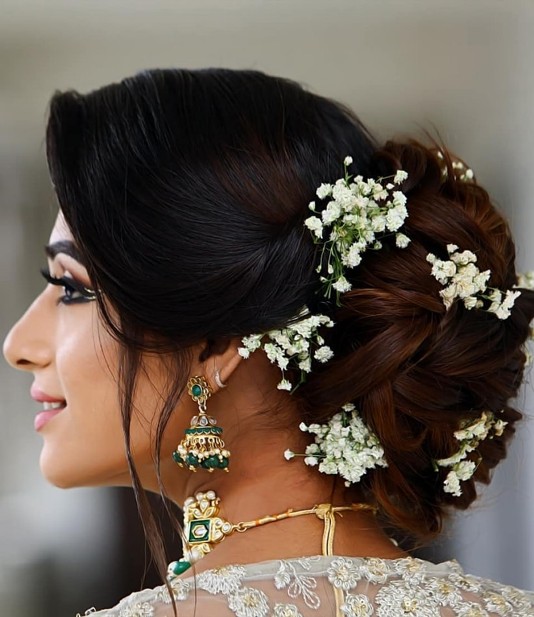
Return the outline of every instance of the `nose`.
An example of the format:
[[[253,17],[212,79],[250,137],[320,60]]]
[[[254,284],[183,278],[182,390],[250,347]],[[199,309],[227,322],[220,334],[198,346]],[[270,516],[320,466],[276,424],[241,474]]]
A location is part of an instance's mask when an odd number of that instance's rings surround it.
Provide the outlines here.
[[[47,323],[45,302],[41,294],[35,300],[20,319],[14,325],[6,337],[3,344],[3,354],[9,364],[17,369],[31,371],[49,364],[53,356],[50,335],[51,324]]]

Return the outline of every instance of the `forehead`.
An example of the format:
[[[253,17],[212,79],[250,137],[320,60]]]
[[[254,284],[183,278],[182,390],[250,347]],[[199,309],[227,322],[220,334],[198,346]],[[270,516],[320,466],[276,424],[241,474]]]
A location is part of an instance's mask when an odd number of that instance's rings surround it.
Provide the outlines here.
[[[58,241],[63,240],[73,240],[72,234],[66,223],[61,211],[59,211],[49,238],[49,244],[52,244]]]

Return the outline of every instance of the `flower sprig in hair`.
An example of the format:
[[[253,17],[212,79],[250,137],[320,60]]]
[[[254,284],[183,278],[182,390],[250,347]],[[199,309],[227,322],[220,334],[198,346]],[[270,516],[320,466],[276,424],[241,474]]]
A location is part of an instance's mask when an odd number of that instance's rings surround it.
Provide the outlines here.
[[[361,254],[369,248],[379,249],[381,244],[377,236],[396,232],[396,245],[405,248],[410,241],[408,237],[398,231],[407,217],[406,196],[400,191],[393,191],[396,185],[403,184],[408,174],[400,169],[385,186],[381,183],[385,178],[363,180],[362,175],[352,179],[347,170],[353,159],[348,155],[344,160],[344,177],[331,184],[321,184],[316,193],[320,199],[328,202],[319,215],[306,218],[305,225],[312,232],[315,243],[323,245],[320,254],[320,262],[316,269],[324,286],[320,293],[329,300],[334,290],[338,301],[340,294],[349,290],[351,286],[345,275],[346,269],[355,267],[361,262]],[[291,391],[305,380],[306,374],[312,371],[312,362],[326,363],[334,356],[319,332],[323,327],[333,327],[334,323],[330,317],[322,314],[311,314],[305,306],[300,315],[283,328],[244,337],[239,352],[242,357],[247,358],[256,350],[263,349],[270,361],[282,370],[282,379],[278,384],[278,389]],[[286,376],[287,369],[300,369],[300,382],[293,385]],[[316,204],[312,201],[308,207],[315,212]]]
[[[494,314],[501,320],[507,319],[516,299],[521,293],[520,291],[507,290],[504,292],[498,289],[488,287],[487,283],[491,275],[491,270],[480,271],[476,265],[477,257],[473,252],[466,250],[459,252],[458,246],[454,244],[448,244],[447,249],[449,260],[441,260],[431,253],[427,254],[427,261],[432,264],[431,274],[445,287],[439,293],[447,310],[450,309],[455,299],[460,299],[468,310],[484,308],[485,304],[489,305],[484,310]]]
[[[297,454],[290,450],[285,451],[284,456],[288,460],[296,456],[304,456],[304,463],[310,466],[318,466],[319,471],[326,474],[337,474],[344,478],[346,486],[357,483],[368,470],[378,467],[388,467],[383,448],[378,438],[367,426],[358,414],[353,404],[345,404],[339,413],[335,414],[326,424],[309,424],[301,423],[299,427],[301,431],[315,435],[314,442],[306,447],[305,453],[301,455]]]
[[[262,348],[271,362],[278,365],[282,372],[282,379],[278,384],[278,389],[291,391],[294,386],[285,376],[285,371],[290,367],[290,363],[301,371],[301,382],[312,369],[312,359],[324,364],[333,357],[333,352],[325,343],[324,338],[318,333],[321,327],[333,327],[334,323],[329,317],[321,314],[311,315],[306,307],[301,313],[299,319],[278,330],[272,330],[264,334],[253,334],[242,339],[243,346],[238,349],[239,354],[244,358],[248,358],[257,349]]]
[[[352,286],[345,275],[346,269],[353,268],[360,264],[363,253],[369,249],[380,249],[382,245],[379,238],[381,234],[396,233],[396,245],[404,249],[410,242],[409,238],[398,231],[402,226],[408,214],[406,207],[406,196],[400,191],[393,189],[405,181],[408,174],[401,170],[397,171],[392,181],[382,185],[384,178],[364,180],[362,176],[351,177],[348,172],[348,167],[352,162],[352,157],[346,157],[344,161],[345,176],[332,184],[321,184],[316,193],[320,200],[329,200],[321,212],[306,219],[305,224],[314,236],[314,242],[322,245],[317,271],[324,286],[324,296],[329,299],[334,291],[338,300],[340,294],[350,290]],[[317,212],[317,205],[313,200],[308,207],[313,212]]]
[[[507,422],[496,418],[494,413],[486,411],[474,422],[465,421],[459,430],[455,431],[454,435],[460,446],[456,454],[444,459],[439,459],[435,461],[436,472],[439,468],[450,468],[444,483],[444,491],[458,497],[462,494],[460,482],[469,480],[476,471],[477,463],[472,460],[466,460],[469,454],[477,449],[480,443],[488,437],[492,438],[503,434]]]

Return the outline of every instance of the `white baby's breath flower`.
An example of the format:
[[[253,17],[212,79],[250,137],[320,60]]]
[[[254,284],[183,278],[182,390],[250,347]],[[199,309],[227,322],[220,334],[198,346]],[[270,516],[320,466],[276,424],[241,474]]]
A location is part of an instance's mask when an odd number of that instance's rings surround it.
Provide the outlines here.
[[[326,346],[323,346],[315,351],[314,356],[315,359],[322,363],[326,362],[332,358],[334,354],[330,347]]]
[[[384,201],[386,200],[388,196],[388,192],[386,188],[379,184],[378,184],[374,187],[373,192],[373,198],[376,202],[380,201]]]
[[[396,246],[400,248],[406,248],[409,244],[411,239],[406,236],[406,235],[401,233],[397,233],[395,237]]]
[[[491,275],[490,270],[480,271],[476,265],[477,257],[472,251],[466,250],[459,252],[458,246],[454,244],[448,244],[447,249],[450,259],[446,261],[440,260],[434,254],[429,253],[426,258],[432,265],[431,273],[445,288],[439,292],[447,311],[451,308],[455,299],[460,299],[468,310],[484,308],[483,297],[491,302],[486,311],[494,314],[500,319],[507,319],[511,313],[511,309],[521,292],[519,291],[508,290],[504,293],[498,289],[488,288],[487,284]]]
[[[245,359],[248,359],[250,355],[250,353],[249,349],[243,347],[239,347],[238,350],[239,355]]]
[[[344,276],[340,276],[333,284],[332,287],[337,291],[340,293],[344,293],[349,291],[352,287],[351,285]]]
[[[455,471],[457,476],[459,480],[464,481],[468,480],[472,477],[476,470],[476,464],[472,461],[463,461],[455,466]]]
[[[451,470],[447,475],[444,481],[444,492],[452,494],[453,496],[460,497],[462,493],[460,486],[460,482],[458,477],[455,471]]]
[[[477,298],[473,296],[469,296],[465,298],[463,302],[466,309],[471,310],[475,308],[478,308],[479,304],[479,300],[477,300]]]
[[[341,213],[341,208],[340,204],[336,201],[331,201],[326,208],[322,213],[322,221],[323,225],[328,225],[335,221],[340,217]]]
[[[403,170],[398,170],[395,175],[394,180],[394,184],[400,184],[406,180],[408,176],[407,172]]]
[[[373,216],[370,222],[371,230],[376,233],[380,233],[386,230],[386,217],[382,214],[378,214],[375,216]]]
[[[490,295],[490,299],[492,302],[488,309],[488,312],[494,313],[499,319],[504,320],[511,316],[511,310],[513,307],[516,299],[521,295],[520,291],[507,290],[504,295],[498,290],[494,290]]]
[[[277,389],[282,390],[291,391],[292,389],[292,385],[287,379],[283,379],[277,384]]]
[[[456,290],[456,285],[452,284],[439,292],[442,299],[447,310],[451,308],[452,304],[457,295]]]
[[[299,361],[298,366],[299,369],[307,373],[311,372],[311,359],[308,355],[304,360]]]
[[[272,330],[260,335],[252,335],[242,338],[243,345],[239,352],[244,357],[248,357],[252,351],[261,347],[269,360],[280,368],[283,372],[290,367],[297,368],[301,371],[301,378],[312,370],[312,360],[315,350],[319,352],[317,359],[326,363],[326,356],[332,357],[333,353],[325,344],[325,339],[319,332],[322,327],[329,328],[333,327],[334,323],[330,317],[320,314],[311,314],[308,308],[304,307],[299,313],[295,321],[291,322],[284,328],[280,330]],[[278,385],[278,389],[292,391],[293,385],[285,376]]]
[[[315,216],[313,216],[306,219],[304,223],[306,227],[312,231],[316,238],[321,239],[323,232],[323,225],[322,220]]]
[[[405,206],[407,202],[407,198],[405,194],[401,191],[393,191],[393,197],[392,201],[394,208],[401,212],[405,213],[405,216],[408,216],[406,211]]]
[[[520,291],[507,290],[503,302],[503,307],[508,310],[512,308],[513,308],[516,299],[521,295]]]
[[[457,268],[453,261],[443,261],[438,259],[434,259],[431,273],[434,278],[439,282],[443,284],[447,284],[449,280],[456,274]]]
[[[465,250],[461,252],[456,252],[450,253],[450,259],[455,263],[459,265],[466,265],[472,263],[476,263],[477,259],[475,254],[469,250]]]
[[[327,424],[321,425],[317,424],[307,425],[301,422],[300,429],[315,435],[314,443],[306,447],[306,456],[309,460],[304,459],[306,464],[318,464],[320,473],[339,475],[344,479],[347,486],[358,482],[368,469],[387,466],[383,449],[377,437],[369,429],[354,409],[354,405],[349,403],[343,406],[343,411],[334,415]]]
[[[500,419],[496,420],[494,412],[486,411],[477,419],[463,422],[460,429],[454,432],[455,439],[459,442],[459,448],[457,452],[449,457],[433,461],[438,468],[446,468],[450,469],[444,481],[444,491],[458,497],[462,494],[460,482],[468,480],[474,475],[477,465],[473,460],[467,460],[469,453],[476,451],[480,443],[486,439],[501,436],[507,423]]]
[[[385,216],[387,229],[391,231],[396,231],[402,226],[407,215],[406,207],[402,206],[392,208]]]
[[[340,212],[342,208],[344,212],[349,212],[354,206],[356,202],[356,199],[352,191],[343,183],[338,183],[335,184],[332,192],[332,196],[335,201],[329,203],[336,203],[340,210]],[[331,220],[334,222],[339,216],[339,215]]]
[[[508,423],[507,422],[500,419],[495,422],[494,428],[494,432],[495,436],[499,437],[503,435],[505,427],[506,427]]]
[[[317,188],[316,195],[320,198],[318,199],[323,199],[331,195],[332,193],[333,188],[331,184],[326,183],[322,183],[318,189]]]
[[[286,460],[290,460],[295,457],[295,453],[291,450],[290,449],[286,449],[284,452],[284,457]]]
[[[463,175],[459,176],[462,181],[471,180],[474,178],[474,173],[472,169],[468,168]]]
[[[347,166],[351,165],[353,162],[353,158],[350,156],[346,156],[344,160],[344,165]]]
[[[342,263],[348,267],[355,268],[361,261],[361,251],[360,247],[358,243],[354,243],[350,248],[347,253],[342,256]]]

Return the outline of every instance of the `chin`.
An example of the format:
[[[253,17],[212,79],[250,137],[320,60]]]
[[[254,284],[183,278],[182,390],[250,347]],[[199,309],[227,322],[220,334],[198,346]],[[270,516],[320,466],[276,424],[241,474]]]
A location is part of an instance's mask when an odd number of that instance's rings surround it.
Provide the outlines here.
[[[131,486],[131,479],[128,470],[123,464],[119,470],[115,464],[110,466],[83,464],[81,457],[69,460],[64,456],[59,457],[51,455],[45,447],[41,453],[40,462],[40,469],[43,476],[49,483],[58,488],[64,489],[86,487],[113,486]]]

